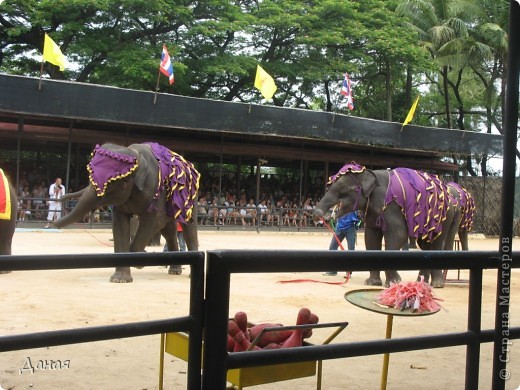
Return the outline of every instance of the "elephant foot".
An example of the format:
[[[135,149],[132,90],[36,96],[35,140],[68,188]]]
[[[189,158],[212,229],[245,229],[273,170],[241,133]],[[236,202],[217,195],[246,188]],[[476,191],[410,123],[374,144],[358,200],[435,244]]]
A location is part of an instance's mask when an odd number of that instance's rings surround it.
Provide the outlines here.
[[[182,269],[181,265],[172,265],[169,267],[168,274],[173,275],[181,275],[182,273]]]
[[[417,281],[419,282],[422,280],[424,283],[429,284],[430,279],[431,271],[420,270],[417,277]]]
[[[431,285],[434,288],[443,288],[445,284],[444,285],[444,281],[432,280]]]
[[[131,283],[133,282],[133,278],[132,277],[129,273],[125,273],[118,271],[116,271],[110,278],[110,282],[115,283]]]
[[[389,287],[393,284],[397,284],[401,282],[401,278],[398,272],[394,271],[387,271],[385,272],[386,276],[385,287]]]
[[[423,275],[419,274],[417,278],[417,282],[421,282],[422,281],[427,284],[429,284],[430,279],[429,275]]]
[[[370,277],[364,281],[365,286],[366,285],[373,286],[382,286],[382,281],[380,278]]]
[[[394,284],[397,284],[401,282],[401,278],[396,278],[398,279],[386,280],[385,283],[385,288],[387,288]]]

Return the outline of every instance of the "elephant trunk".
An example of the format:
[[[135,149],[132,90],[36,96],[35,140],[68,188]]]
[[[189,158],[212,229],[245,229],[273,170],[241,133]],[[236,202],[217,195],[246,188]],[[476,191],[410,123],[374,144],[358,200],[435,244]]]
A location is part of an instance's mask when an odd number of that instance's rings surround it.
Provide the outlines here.
[[[77,205],[73,208],[71,212],[63,217],[54,222],[54,227],[60,228],[68,225],[78,221],[88,213],[94,209],[99,206],[100,202],[98,199],[95,189],[91,186],[90,186],[81,191],[81,196],[78,201]],[[69,194],[69,197],[73,194]]]
[[[318,221],[322,219],[324,215],[324,212],[320,209],[316,208],[313,212],[313,217],[314,221],[318,222]]]
[[[85,188],[79,191],[65,194],[60,198],[63,201],[61,202],[66,201],[72,199],[76,199],[80,198],[83,194],[84,192],[88,192],[89,187],[85,187]]]
[[[335,205],[338,201],[339,200],[332,196],[330,192],[327,192],[317,205],[313,212],[313,219],[317,222],[321,220],[329,209]]]

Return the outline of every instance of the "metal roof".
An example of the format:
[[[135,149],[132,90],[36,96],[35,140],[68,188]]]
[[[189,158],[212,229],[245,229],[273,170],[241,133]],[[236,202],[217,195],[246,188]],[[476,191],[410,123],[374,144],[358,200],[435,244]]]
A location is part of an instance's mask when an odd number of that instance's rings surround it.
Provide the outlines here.
[[[500,155],[503,148],[501,135],[407,125],[403,129],[399,123],[374,120],[335,113],[212,100],[149,92],[73,82],[24,77],[0,74],[0,135],[3,140],[1,148],[13,147],[23,123],[23,138],[36,146],[39,142],[56,143],[71,141],[89,145],[108,142],[127,144],[152,140],[163,144],[180,153],[189,153],[191,160],[203,159],[216,162],[215,156],[221,155],[233,162],[237,155],[245,159],[263,157],[282,165],[293,160],[304,160],[314,163],[342,163],[352,160],[371,166],[408,166],[414,168],[452,170],[454,165],[440,161],[441,157],[452,154],[463,155],[477,154]]]

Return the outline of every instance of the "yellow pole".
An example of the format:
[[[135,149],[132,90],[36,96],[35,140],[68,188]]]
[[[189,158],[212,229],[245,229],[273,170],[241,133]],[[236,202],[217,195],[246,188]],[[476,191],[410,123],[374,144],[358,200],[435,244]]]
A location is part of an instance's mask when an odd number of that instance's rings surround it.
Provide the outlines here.
[[[165,341],[165,334],[161,334],[160,349],[160,357],[159,378],[159,390],[162,390],[163,388],[164,366],[164,361]]]
[[[384,355],[383,368],[381,382],[381,390],[386,390],[387,384],[388,375],[389,361],[389,357],[390,357],[389,353],[385,353]],[[386,334],[385,338],[387,339],[391,339],[392,334],[393,320],[393,315],[388,313],[387,317],[387,321]]]

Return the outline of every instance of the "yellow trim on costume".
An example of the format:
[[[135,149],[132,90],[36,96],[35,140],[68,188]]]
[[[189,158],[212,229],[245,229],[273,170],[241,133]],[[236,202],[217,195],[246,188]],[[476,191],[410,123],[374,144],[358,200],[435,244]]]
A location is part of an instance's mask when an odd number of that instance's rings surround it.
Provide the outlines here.
[[[124,178],[130,175],[138,168],[139,164],[137,159],[135,159],[135,163],[134,165],[127,173],[110,178],[107,182],[103,183],[103,187],[102,189],[98,187],[97,182],[96,184],[92,178],[93,171],[90,169],[90,165],[87,165],[87,169],[89,173],[89,180],[90,182],[96,190],[97,197],[101,197],[105,195],[106,189],[109,183],[113,182],[120,179]]]
[[[5,199],[5,207],[4,211],[0,210],[0,219],[5,220],[11,220],[12,216],[11,211],[12,210],[11,199],[10,188],[9,183],[5,174],[3,170],[0,167],[0,180],[2,180],[4,189]]]

